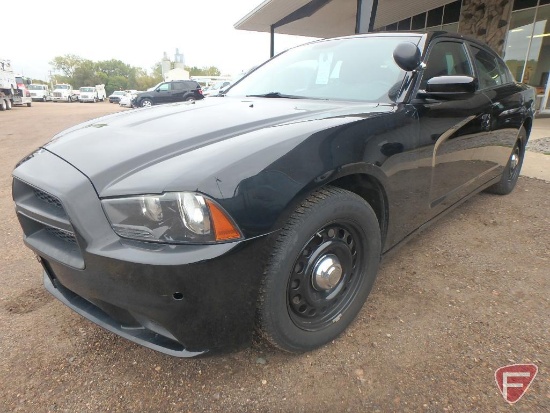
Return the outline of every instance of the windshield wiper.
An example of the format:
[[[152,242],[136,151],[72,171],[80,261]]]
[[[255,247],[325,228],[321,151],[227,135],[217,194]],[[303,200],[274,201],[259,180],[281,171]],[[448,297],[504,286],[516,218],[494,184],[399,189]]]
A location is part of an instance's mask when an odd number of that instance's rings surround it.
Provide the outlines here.
[[[297,99],[306,99],[308,98],[304,96],[300,96],[283,94],[279,92],[271,92],[263,94],[258,94],[246,95],[246,97],[255,97],[274,98]]]

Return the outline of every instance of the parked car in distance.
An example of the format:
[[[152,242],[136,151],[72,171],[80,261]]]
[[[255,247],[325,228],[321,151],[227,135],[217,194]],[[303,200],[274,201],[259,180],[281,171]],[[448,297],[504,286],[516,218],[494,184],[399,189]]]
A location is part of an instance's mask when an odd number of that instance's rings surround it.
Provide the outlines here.
[[[137,95],[133,103],[134,107],[147,107],[162,104],[189,101],[200,100],[204,98],[200,84],[198,82],[191,80],[173,80],[175,81],[162,82],[153,90],[140,93]]]
[[[114,91],[108,98],[110,103],[119,103],[120,99],[124,96],[126,92],[124,91]]]
[[[106,99],[105,84],[100,85],[81,87],[79,90],[80,94],[79,96],[79,100],[81,103],[86,102],[92,102],[94,103],[99,101],[103,101]]]
[[[511,193],[518,179],[534,117],[535,89],[516,82],[503,60],[484,43],[460,35],[441,32],[382,32],[316,41],[285,51],[259,67],[231,87],[223,98],[200,100],[191,105],[168,105],[119,113],[86,122],[56,135],[51,141],[18,163],[13,173],[13,196],[25,243],[40,259],[46,289],[69,307],[108,330],[147,347],[175,356],[192,357],[245,346],[252,340],[254,327],[262,338],[283,351],[301,353],[331,342],[355,319],[372,289],[381,259],[468,198],[484,190],[501,195]],[[506,242],[514,242],[513,234],[503,229]],[[501,240],[487,240],[497,249]]]
[[[33,101],[44,101],[42,102],[50,101],[52,100],[51,93],[48,85],[38,84],[31,84],[27,86],[30,92],[30,95]]]
[[[132,108],[133,106],[132,102],[137,95],[139,93],[143,93],[136,90],[134,91],[126,91],[124,96],[120,99],[119,104],[119,106]]]
[[[232,82],[230,81],[220,81],[215,83],[211,86],[205,90],[203,92],[204,97],[211,96],[215,96],[223,92],[226,88],[230,86]]]

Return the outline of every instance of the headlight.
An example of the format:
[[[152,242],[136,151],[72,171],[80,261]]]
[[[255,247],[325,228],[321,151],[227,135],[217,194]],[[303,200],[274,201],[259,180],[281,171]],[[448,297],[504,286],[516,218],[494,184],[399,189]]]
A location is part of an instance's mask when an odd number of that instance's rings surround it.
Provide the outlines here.
[[[220,206],[210,199],[198,193],[183,192],[160,194],[102,200],[102,205],[114,231],[121,237],[154,242],[175,243],[208,243],[233,240],[242,238],[242,234],[234,222]]]

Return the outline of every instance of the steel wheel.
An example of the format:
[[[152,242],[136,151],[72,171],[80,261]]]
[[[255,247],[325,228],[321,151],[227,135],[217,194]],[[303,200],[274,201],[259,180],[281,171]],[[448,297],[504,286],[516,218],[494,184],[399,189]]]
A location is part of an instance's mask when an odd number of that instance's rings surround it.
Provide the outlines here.
[[[295,263],[288,285],[287,307],[292,321],[300,328],[311,331],[319,330],[334,322],[335,318],[347,308],[354,297],[360,277],[354,276],[361,273],[364,258],[362,250],[362,243],[355,224],[350,222],[338,222],[327,225],[315,234],[304,247]]]
[[[518,134],[518,138],[513,148],[505,168],[504,169],[500,181],[486,189],[489,192],[500,195],[505,195],[512,192],[516,184],[519,177],[524,157],[525,149],[525,145],[527,141],[527,134],[525,128],[521,127]]]
[[[520,146],[516,145],[510,157],[509,161],[508,176],[508,180],[510,181],[516,179],[518,177],[520,170],[519,166],[520,164],[521,153]]]
[[[260,290],[257,315],[257,327],[260,335],[273,345],[285,351],[294,352],[309,351],[333,340],[345,330],[361,309],[373,285],[377,272],[381,249],[380,228],[376,215],[368,203],[358,195],[340,188],[326,187],[314,192],[299,204],[281,230],[273,234],[272,249]]]

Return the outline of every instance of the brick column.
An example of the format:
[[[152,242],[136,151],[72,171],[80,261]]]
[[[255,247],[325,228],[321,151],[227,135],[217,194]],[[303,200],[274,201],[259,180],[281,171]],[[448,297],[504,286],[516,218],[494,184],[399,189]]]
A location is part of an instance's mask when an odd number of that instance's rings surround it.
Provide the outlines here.
[[[459,21],[459,33],[472,36],[487,43],[498,53],[502,55],[512,9],[513,0],[463,0],[461,15]]]

